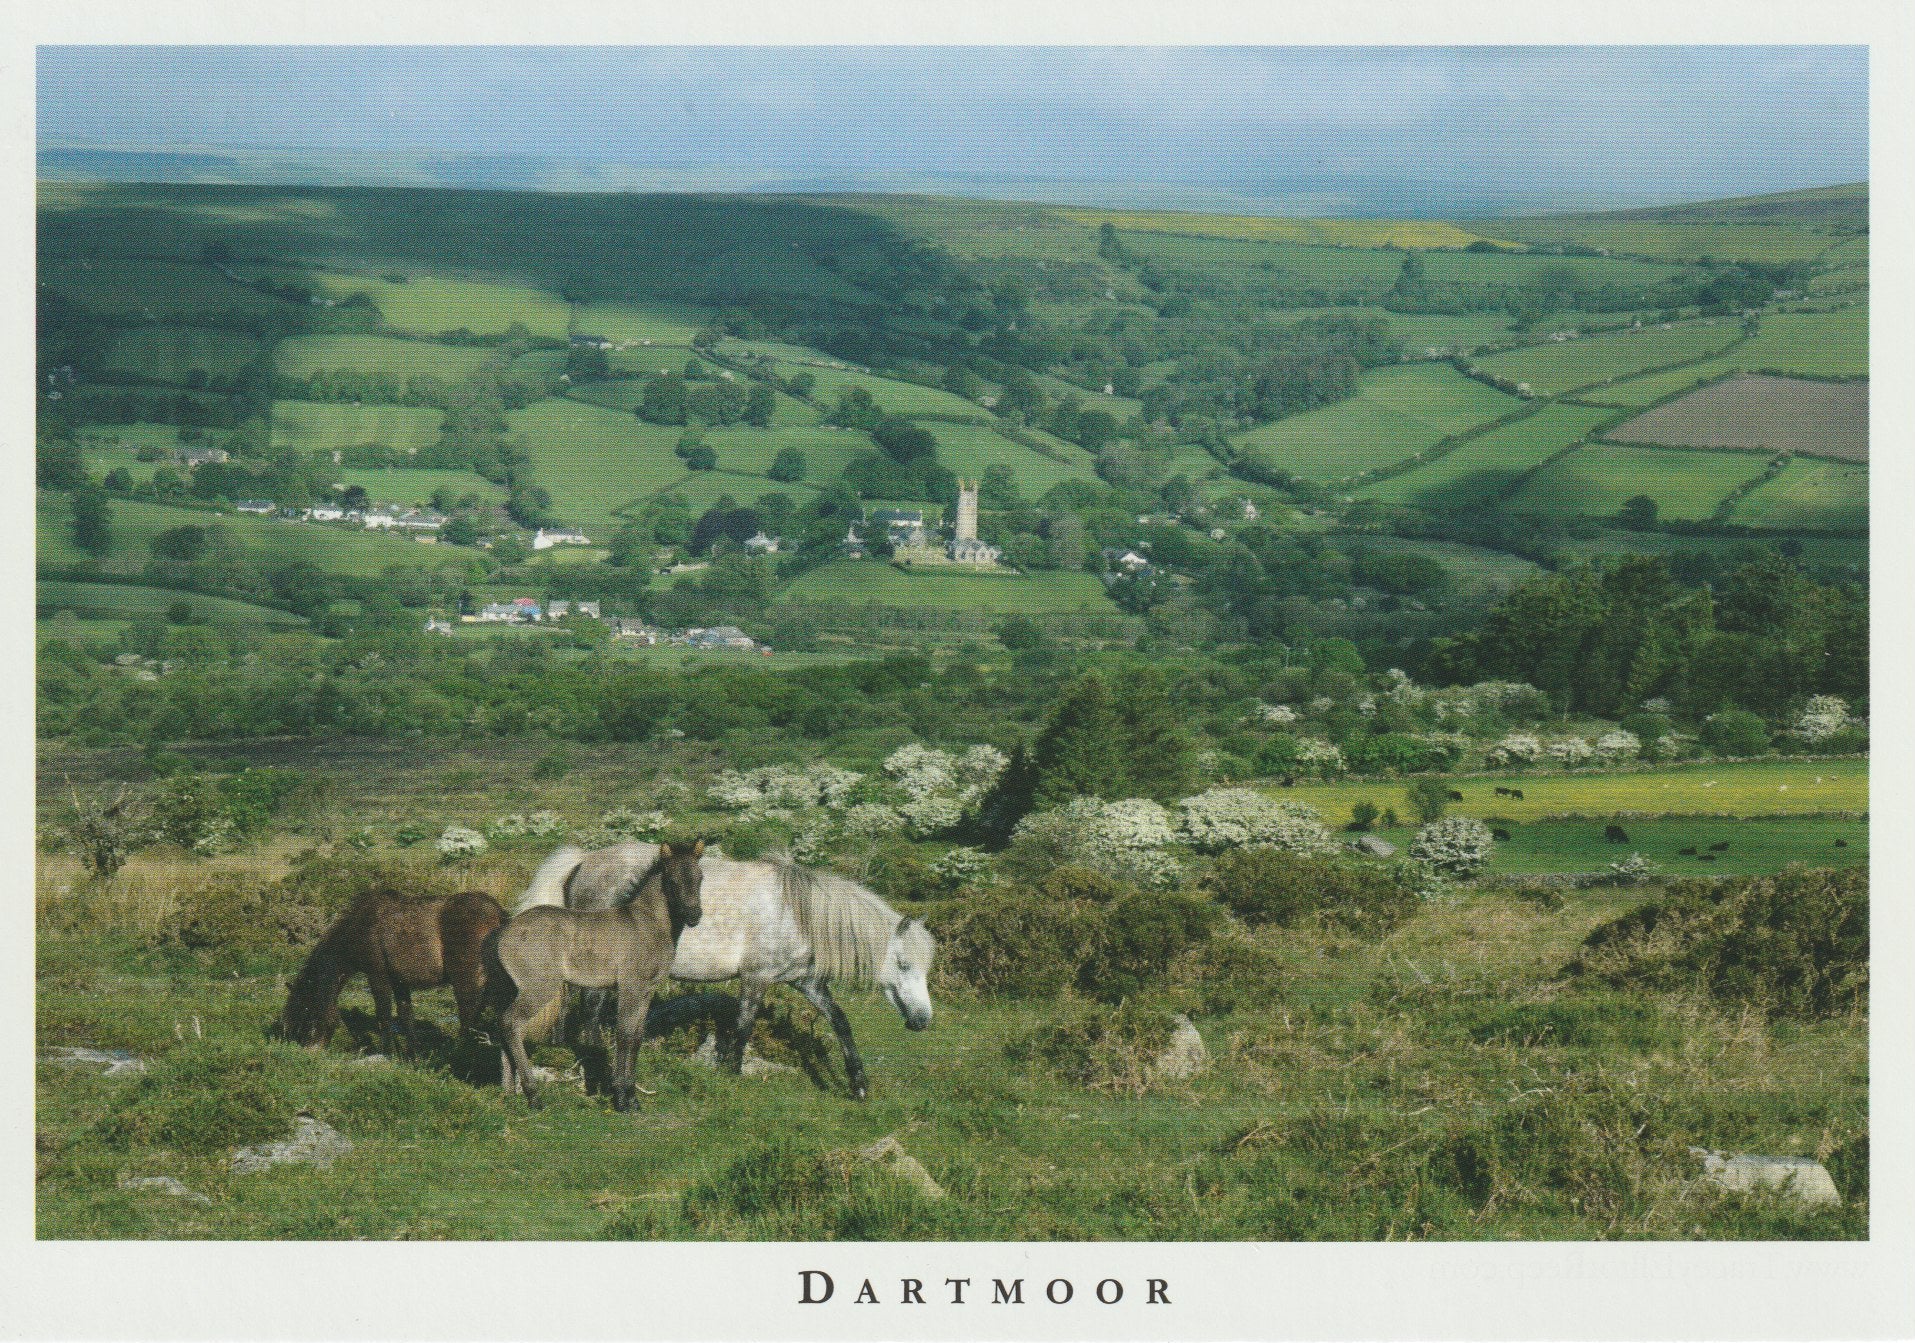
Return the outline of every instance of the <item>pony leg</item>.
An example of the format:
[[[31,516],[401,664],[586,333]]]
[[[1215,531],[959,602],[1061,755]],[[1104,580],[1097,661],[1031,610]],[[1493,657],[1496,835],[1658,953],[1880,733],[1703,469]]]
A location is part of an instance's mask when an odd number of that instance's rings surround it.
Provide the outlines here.
[[[384,1051],[389,1056],[396,1054],[393,1026],[393,987],[381,968],[376,966],[368,971],[368,984],[374,1000],[377,1024]]]
[[[613,1089],[613,1109],[621,1111],[636,1107],[636,1091],[634,1077],[636,1055],[643,1036],[650,1003],[654,991],[651,986],[639,989],[620,986],[617,999],[617,1029]]]
[[[526,1026],[535,1012],[524,1007],[525,1000],[522,994],[507,1011],[502,1024],[504,1039],[504,1057],[502,1063],[502,1074],[507,1092],[521,1091],[526,1098],[528,1108],[535,1110],[540,1107],[536,1083],[525,1047]]]
[[[842,1049],[849,1087],[855,1099],[864,1100],[868,1094],[868,1080],[847,1018],[842,1009],[829,994],[827,982],[819,978],[810,978],[800,982],[797,986],[807,999],[829,1022]]]
[[[400,981],[395,981],[393,987],[397,1010],[399,1030],[404,1052],[409,1058],[416,1053],[416,1044],[414,1036],[414,1020],[410,986]]]
[[[755,1024],[755,1019],[761,1008],[766,988],[763,984],[741,980],[739,1003],[731,1040],[721,1060],[734,1073],[741,1072],[743,1059]]]

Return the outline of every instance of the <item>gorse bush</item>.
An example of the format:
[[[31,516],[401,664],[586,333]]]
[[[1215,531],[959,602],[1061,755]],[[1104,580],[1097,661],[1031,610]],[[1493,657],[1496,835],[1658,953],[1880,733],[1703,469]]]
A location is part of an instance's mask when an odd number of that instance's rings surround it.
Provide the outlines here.
[[[1866,1004],[1869,972],[1868,878],[1866,867],[1790,870],[1771,877],[1750,877],[1714,884],[1692,879],[1672,883],[1668,894],[1594,930],[1567,969],[1617,986],[1657,991],[1699,990],[1727,1003],[1754,1004],[1772,1015],[1810,1018],[1840,1015]]]
[[[1028,890],[1012,889],[982,894],[930,917],[931,927],[939,942],[937,973],[982,994],[1018,999],[1052,998],[1075,980],[1086,953],[1102,922],[1098,910],[1087,903],[1049,899]]]
[[[1415,889],[1397,872],[1342,860],[1302,857],[1259,846],[1224,854],[1203,881],[1203,889],[1249,925],[1311,923],[1363,933],[1380,934],[1413,914],[1420,903]]]
[[[1078,971],[1078,988],[1087,995],[1110,1003],[1135,996],[1152,982],[1160,979],[1176,957],[1210,936],[1220,916],[1213,903],[1182,893],[1134,892],[1113,902],[1106,910],[1090,953]]]
[[[1494,840],[1490,829],[1479,821],[1466,817],[1448,817],[1432,821],[1420,828],[1408,849],[1409,856],[1445,877],[1465,878],[1476,875],[1489,862],[1494,850]]]

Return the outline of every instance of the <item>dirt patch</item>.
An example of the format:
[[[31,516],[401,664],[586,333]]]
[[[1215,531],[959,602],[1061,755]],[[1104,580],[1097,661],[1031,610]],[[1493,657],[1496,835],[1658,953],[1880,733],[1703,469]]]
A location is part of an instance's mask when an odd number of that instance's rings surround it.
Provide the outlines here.
[[[1848,461],[1865,462],[1868,457],[1869,385],[1866,381],[1837,383],[1756,375],[1737,377],[1704,387],[1625,422],[1604,436],[1614,442],[1707,448],[1734,448],[1801,452]]]

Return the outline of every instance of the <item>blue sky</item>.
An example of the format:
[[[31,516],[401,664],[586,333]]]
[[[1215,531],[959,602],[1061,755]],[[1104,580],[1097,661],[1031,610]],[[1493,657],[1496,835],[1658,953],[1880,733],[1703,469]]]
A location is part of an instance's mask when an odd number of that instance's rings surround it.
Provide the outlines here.
[[[688,170],[737,186],[918,188],[968,182],[1098,189],[1111,182],[1185,189],[1306,212],[1428,213],[1477,203],[1620,205],[1760,192],[1867,178],[1867,53],[1862,47],[1550,48],[959,48],[43,47],[39,53],[38,120],[41,145],[530,155],[560,163],[618,165],[617,182],[667,185]]]

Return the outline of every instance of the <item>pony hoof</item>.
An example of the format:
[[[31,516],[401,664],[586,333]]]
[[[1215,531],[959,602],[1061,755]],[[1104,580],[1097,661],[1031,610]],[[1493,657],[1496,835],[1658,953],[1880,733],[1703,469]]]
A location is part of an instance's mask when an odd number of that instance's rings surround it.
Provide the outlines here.
[[[868,1099],[868,1087],[862,1082],[852,1085],[851,1092],[853,1098],[859,1101],[864,1101]]]
[[[541,1109],[543,1104],[542,1100],[538,1095],[528,1092],[525,1097],[528,1110],[533,1111],[537,1111]]]

